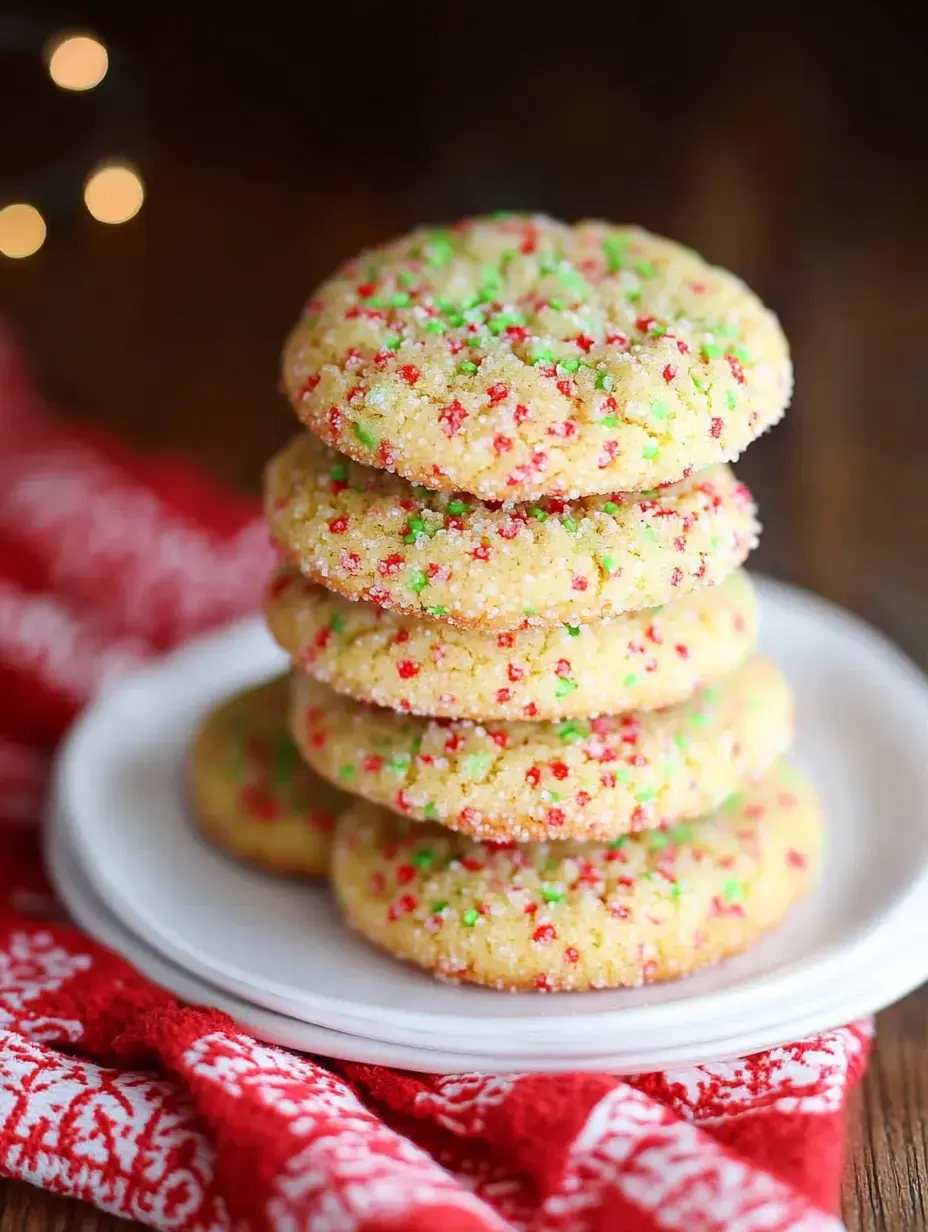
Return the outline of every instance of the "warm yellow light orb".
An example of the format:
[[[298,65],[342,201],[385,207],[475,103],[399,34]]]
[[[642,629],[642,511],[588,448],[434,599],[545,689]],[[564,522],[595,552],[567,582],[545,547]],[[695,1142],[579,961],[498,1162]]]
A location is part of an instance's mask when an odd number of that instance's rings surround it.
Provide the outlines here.
[[[41,248],[46,238],[47,230],[45,222],[41,214],[34,206],[23,203],[9,204],[0,211],[0,253],[10,258],[20,259],[31,256]]]
[[[141,207],[144,199],[144,188],[141,178],[133,168],[123,163],[108,163],[96,169],[86,181],[84,189],[84,202],[91,215],[100,222],[111,224],[124,223],[136,215]]]
[[[52,43],[47,58],[48,72],[54,83],[62,89],[72,91],[86,91],[95,88],[104,78],[108,69],[108,54],[104,45],[91,35],[75,34],[61,37]]]

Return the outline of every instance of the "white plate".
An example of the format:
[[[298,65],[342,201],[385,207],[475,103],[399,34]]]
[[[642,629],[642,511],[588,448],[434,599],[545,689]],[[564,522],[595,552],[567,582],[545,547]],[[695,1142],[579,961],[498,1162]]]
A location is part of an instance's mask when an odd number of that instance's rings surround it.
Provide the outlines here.
[[[819,1012],[814,1020],[806,1016],[748,1035],[729,1037],[694,1046],[689,1043],[658,1051],[645,1044],[637,1051],[568,1058],[558,1055],[534,1055],[528,1058],[509,1054],[478,1056],[434,1046],[399,1045],[334,1031],[256,1006],[217,989],[159,955],[117,921],[97,897],[68,840],[68,828],[62,818],[50,817],[46,835],[46,861],[58,894],[79,926],[99,941],[122,954],[143,974],[189,1003],[210,1005],[229,1014],[236,1022],[257,1037],[279,1045],[332,1058],[385,1065],[429,1073],[492,1072],[550,1072],[586,1070],[619,1074],[648,1072],[732,1060],[753,1052],[817,1033],[844,1020],[839,1010]]]
[[[467,1052],[546,1050],[596,1051],[607,1033],[614,1049],[663,1048],[762,1029],[794,1006],[825,1004],[836,985],[858,970],[862,945],[889,929],[901,951],[894,981],[867,1010],[900,996],[928,976],[928,952],[908,942],[902,925],[909,907],[928,892],[928,687],[918,671],[878,634],[826,602],[781,584],[761,581],[762,649],[781,663],[798,697],[796,757],[821,791],[829,817],[828,856],[823,884],[778,930],[747,955],[684,981],[633,990],[548,996],[442,985],[346,932],[325,889],[277,880],[232,863],[200,841],[189,824],[180,771],[191,730],[213,700],[286,664],[256,619],[199,640],[110,691],[81,719],[58,762],[57,797],[73,829],[74,841],[97,894],[116,917],[164,956],[228,994],[306,1021],[395,1043],[466,1042]]]

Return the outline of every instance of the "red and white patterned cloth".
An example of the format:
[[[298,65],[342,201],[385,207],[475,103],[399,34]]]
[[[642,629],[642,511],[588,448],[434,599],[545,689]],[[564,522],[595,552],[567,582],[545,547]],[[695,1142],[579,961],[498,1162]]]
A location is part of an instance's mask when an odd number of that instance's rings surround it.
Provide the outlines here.
[[[160,1228],[197,1232],[223,1228],[329,1232],[480,1232],[519,1228],[537,1232],[657,1232],[833,1232],[843,1150],[845,1097],[867,1063],[868,1025],[856,1025],[744,1060],[625,1079],[604,1074],[498,1077],[470,1074],[435,1078],[296,1055],[256,1042],[216,1010],[185,1007],[60,919],[41,872],[36,835],[51,752],[66,724],[103,681],[196,631],[255,607],[271,554],[255,507],[230,500],[183,466],[139,459],[85,430],[62,426],[39,405],[10,339],[0,332],[0,1171]]]

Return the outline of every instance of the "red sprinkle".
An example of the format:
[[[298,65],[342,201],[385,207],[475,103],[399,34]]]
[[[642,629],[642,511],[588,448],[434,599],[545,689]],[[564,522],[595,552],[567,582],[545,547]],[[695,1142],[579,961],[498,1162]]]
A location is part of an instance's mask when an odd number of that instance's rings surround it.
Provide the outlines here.
[[[446,436],[450,438],[456,435],[462,428],[464,421],[468,417],[468,413],[459,400],[455,399],[452,403],[442,409],[439,414],[439,421]]]
[[[571,580],[571,588],[575,591],[584,592],[588,587],[588,579],[579,575],[574,575]]]
[[[418,675],[420,668],[418,663],[409,659],[399,661],[397,665],[397,672],[401,679],[410,679]]]
[[[328,524],[328,528],[331,533],[337,535],[344,534],[348,528],[349,522],[347,516],[342,515],[331,520]]]
[[[394,553],[383,559],[378,562],[378,573],[382,576],[391,576],[396,574],[405,562],[403,556],[397,553]]]
[[[404,365],[399,370],[399,374],[406,382],[409,386],[414,386],[420,378],[421,374],[419,369],[413,365]]]
[[[711,421],[710,426],[710,436],[713,438],[718,439],[722,433],[724,425],[722,419],[718,417],[714,417]]]
[[[532,936],[533,942],[540,944],[547,944],[556,939],[557,935],[555,927],[549,923],[538,925]]]
[[[513,443],[511,438],[503,434],[498,434],[494,437],[493,444],[495,452],[499,453],[509,452],[512,448]]]

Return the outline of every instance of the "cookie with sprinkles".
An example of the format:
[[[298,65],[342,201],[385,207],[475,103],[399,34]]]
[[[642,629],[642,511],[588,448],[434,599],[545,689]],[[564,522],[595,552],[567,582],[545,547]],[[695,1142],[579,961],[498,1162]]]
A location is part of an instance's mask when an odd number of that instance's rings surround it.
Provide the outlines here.
[[[697,588],[719,582],[741,565],[757,541],[758,525],[752,496],[726,466],[715,467],[660,490],[644,493],[613,493],[570,501],[549,497],[528,505],[500,505],[412,486],[397,476],[350,461],[303,433],[271,461],[265,475],[265,509],[271,532],[285,556],[307,576],[351,599],[364,599],[395,611],[448,620],[458,626],[505,632],[527,625],[579,624],[610,619],[623,613],[666,603]]]
[[[567,719],[555,722],[440,720],[400,715],[334,694],[327,686],[297,672],[291,679],[291,732],[309,766],[345,790],[415,819],[439,821],[444,826],[483,838],[525,841],[544,838],[612,839],[618,835],[693,817],[718,805],[745,780],[764,773],[788,748],[793,726],[792,698],[784,677],[772,663],[756,655],[730,675],[674,707],[583,720]]]
[[[590,221],[569,225],[539,215],[474,218],[440,230],[422,229],[352,259],[317,290],[288,339],[283,356],[283,382],[296,412],[307,426],[343,453],[438,490],[467,492],[500,501],[649,489],[734,457],[782,416],[791,394],[792,372],[786,340],[775,317],[741,280],[680,245],[637,228]]]
[[[696,821],[603,843],[543,842],[526,844],[479,842],[436,826],[412,822],[371,804],[354,805],[339,820],[333,846],[332,885],[350,924],[378,947],[447,979],[505,989],[572,990],[630,986],[680,977],[748,949],[764,932],[776,926],[817,880],[824,826],[812,786],[782,762],[765,776]]]
[[[358,700],[412,714],[488,720],[582,718],[634,709],[654,709],[681,701],[705,683],[713,682],[735,669],[754,650],[757,633],[757,605],[753,587],[745,573],[736,571],[716,587],[704,588],[661,608],[627,614],[600,625],[552,626],[496,634],[455,628],[446,621],[417,618],[341,597],[283,566],[270,581],[264,608],[271,633],[292,658],[295,668]]]
[[[232,695],[216,707],[202,721],[188,755],[187,776],[194,815],[203,834],[232,855],[277,872],[323,877],[328,873],[331,836],[336,818],[347,802],[342,793],[303,764],[287,728],[288,682],[285,676]]]

